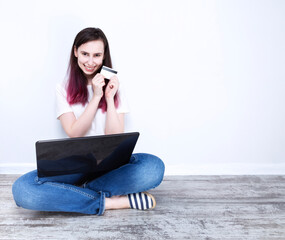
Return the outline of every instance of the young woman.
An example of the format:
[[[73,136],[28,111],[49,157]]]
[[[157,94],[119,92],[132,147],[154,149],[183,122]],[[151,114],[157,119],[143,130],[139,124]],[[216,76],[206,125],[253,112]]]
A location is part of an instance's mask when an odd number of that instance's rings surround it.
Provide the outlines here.
[[[132,154],[129,163],[98,178],[92,180],[81,186],[76,185],[82,176],[78,174],[45,178],[39,178],[36,171],[29,172],[17,179],[12,188],[14,199],[17,205],[24,208],[43,211],[52,211],[75,212],[102,215],[105,210],[114,209],[131,208],[144,210],[154,208],[156,204],[154,197],[146,191],[159,185],[163,179],[164,171],[164,164],[158,157],[148,154]],[[100,71],[103,65],[112,68],[111,58],[107,39],[104,33],[98,28],[86,28],[78,33],[72,46],[68,71],[68,82],[57,85],[57,115],[65,131],[69,137],[79,137],[104,134],[114,134],[124,132],[124,114],[128,111],[118,79],[115,74],[107,83]]]

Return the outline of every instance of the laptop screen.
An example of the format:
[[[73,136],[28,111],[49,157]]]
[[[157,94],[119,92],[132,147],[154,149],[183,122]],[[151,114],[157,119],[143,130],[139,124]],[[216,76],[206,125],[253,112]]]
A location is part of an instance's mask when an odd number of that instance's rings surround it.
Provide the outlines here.
[[[36,142],[37,167],[38,173],[38,177],[45,177],[81,173],[90,175],[94,178],[98,177],[123,165],[128,163],[133,151],[139,136],[138,131],[133,133],[126,133],[109,135],[75,138],[69,138],[40,141]]]

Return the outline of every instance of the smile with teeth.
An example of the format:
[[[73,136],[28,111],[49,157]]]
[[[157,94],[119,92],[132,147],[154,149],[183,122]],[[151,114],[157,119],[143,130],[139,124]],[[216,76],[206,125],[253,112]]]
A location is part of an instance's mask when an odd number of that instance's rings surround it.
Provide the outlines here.
[[[95,69],[95,65],[94,67],[90,67],[85,65],[84,66],[87,71],[93,71]]]

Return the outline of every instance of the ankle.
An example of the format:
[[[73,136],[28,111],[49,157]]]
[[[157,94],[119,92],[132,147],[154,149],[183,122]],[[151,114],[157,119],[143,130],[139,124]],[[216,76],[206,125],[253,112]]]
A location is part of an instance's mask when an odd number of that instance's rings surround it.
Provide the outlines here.
[[[130,206],[129,201],[127,196],[113,196],[110,198],[105,198],[105,208],[106,210],[115,209],[119,209],[130,208]]]

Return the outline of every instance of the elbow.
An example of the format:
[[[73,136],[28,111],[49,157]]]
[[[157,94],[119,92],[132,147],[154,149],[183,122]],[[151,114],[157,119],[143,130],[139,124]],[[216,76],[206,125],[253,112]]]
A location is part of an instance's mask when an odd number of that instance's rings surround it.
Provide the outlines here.
[[[81,137],[79,135],[75,134],[68,134],[67,133],[68,137],[72,138]]]
[[[84,137],[84,135],[77,134],[73,133],[69,134],[66,135],[69,135],[67,136],[71,138]]]
[[[120,128],[122,129],[105,129],[105,131],[104,131],[106,135],[113,134],[117,134],[124,133],[124,128]]]
[[[72,127],[66,128],[64,128],[65,132],[67,135],[67,136],[71,138],[84,137],[87,132],[79,131],[71,126]]]
[[[105,135],[118,134],[125,133],[122,131],[105,131]]]
[[[72,138],[83,137],[84,135],[71,131],[66,131],[66,133],[68,136],[68,137]]]

